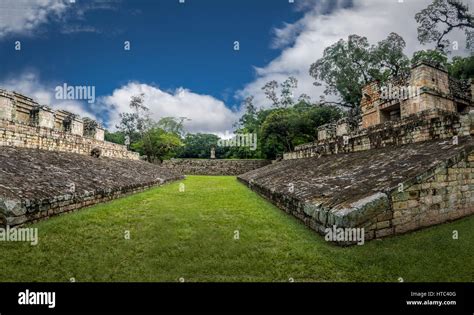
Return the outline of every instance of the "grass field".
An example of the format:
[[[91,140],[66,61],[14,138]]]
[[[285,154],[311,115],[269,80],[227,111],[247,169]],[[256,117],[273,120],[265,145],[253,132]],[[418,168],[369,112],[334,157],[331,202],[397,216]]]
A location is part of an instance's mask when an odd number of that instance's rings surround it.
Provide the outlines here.
[[[39,229],[39,243],[36,247],[26,243],[0,242],[0,281],[45,281],[64,282],[74,278],[77,282],[100,281],[177,281],[181,278],[188,282],[201,281],[288,281],[291,277],[295,281],[378,281],[398,282],[402,277],[404,282],[419,281],[474,281],[474,217],[472,217],[401,236],[368,242],[364,245],[342,248],[325,242],[324,238],[309,230],[297,220],[278,209],[251,191],[233,177],[212,177],[190,176],[185,181],[185,192],[180,192],[178,182],[125,198],[40,222],[31,226]],[[459,240],[452,239],[453,230],[458,230]],[[130,239],[125,238],[126,231],[130,231]],[[233,239],[238,230],[240,239]]]

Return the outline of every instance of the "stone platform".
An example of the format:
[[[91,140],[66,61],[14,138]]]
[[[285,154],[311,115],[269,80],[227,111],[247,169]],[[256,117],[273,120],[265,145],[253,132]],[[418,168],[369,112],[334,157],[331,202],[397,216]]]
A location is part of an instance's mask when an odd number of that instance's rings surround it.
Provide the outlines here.
[[[57,152],[24,148],[0,147],[0,225],[19,225],[98,203],[110,200],[147,189],[147,188],[183,178],[179,173],[146,162],[126,159],[96,158],[75,153]]]
[[[326,228],[331,228],[335,225],[339,228],[364,228],[366,240],[405,232],[455,219],[474,213],[474,140],[469,136],[459,137],[457,146],[452,139],[428,141],[355,152],[296,159],[286,160],[249,172],[238,177],[244,183],[279,207],[303,221],[306,225],[322,234]]]

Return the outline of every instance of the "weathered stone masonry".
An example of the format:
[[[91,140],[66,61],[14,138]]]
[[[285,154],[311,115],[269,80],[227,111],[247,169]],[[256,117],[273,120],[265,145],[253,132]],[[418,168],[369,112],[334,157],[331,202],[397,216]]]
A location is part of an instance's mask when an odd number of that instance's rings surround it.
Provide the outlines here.
[[[318,128],[317,141],[296,147],[294,152],[285,153],[283,161],[240,175],[240,180],[282,209],[303,221],[306,225],[322,234],[335,225],[340,228],[364,228],[366,239],[378,238],[402,233],[460,218],[474,213],[474,113],[473,82],[460,82],[448,77],[444,70],[423,64],[414,68],[407,82],[419,85],[421,94],[411,98],[396,100],[384,100],[380,98],[380,87],[376,82],[365,87],[362,103],[362,123],[356,127],[346,119]]]
[[[379,228],[385,227],[377,231],[379,237],[380,236],[403,233],[412,230],[441,223],[466,216],[474,213],[474,152],[453,157],[429,173],[423,174],[426,178],[409,183],[407,188],[402,192],[397,191],[392,194],[390,200],[392,207],[392,212],[389,220],[381,221],[377,223]]]
[[[104,141],[104,131],[97,122],[89,119],[81,119],[77,116],[62,110],[54,111],[46,106],[41,106],[32,99],[17,93],[0,90],[0,225],[16,226],[46,218],[124,196],[172,181],[185,178],[178,173],[140,160],[138,154],[127,150],[126,147]],[[90,156],[95,152],[95,157]]]
[[[163,167],[174,170],[182,174],[190,175],[229,176],[236,176],[262,167],[271,163],[267,160],[230,160],[208,159],[173,159],[171,160],[167,160],[163,162]]]
[[[3,120],[0,120],[0,147],[4,146],[26,148],[39,149],[53,151],[68,152],[89,155],[94,148],[100,148],[102,156],[106,157],[128,159],[139,160],[138,154],[127,150],[125,146],[120,145],[113,143],[64,132],[53,129],[42,127],[35,127],[25,124]]]
[[[343,228],[365,228],[366,239],[397,234],[462,217],[474,212],[474,173],[474,140],[467,136],[459,138],[457,146],[450,141],[434,140],[410,144],[399,147],[392,146],[370,150],[309,158],[287,160],[258,169],[239,176],[239,180],[287,212],[302,220],[306,225],[322,234],[326,228],[336,225]]]
[[[28,148],[67,152],[89,155],[94,148],[101,149],[101,156],[139,160],[138,153],[128,151],[125,146],[104,141],[104,130],[99,124],[88,119],[80,119],[77,115],[61,110],[54,111],[45,105],[40,105],[32,99],[17,93],[0,90],[0,146],[6,146]]]
[[[40,150],[24,148],[0,147],[0,225],[7,224],[13,226],[30,222],[124,196],[172,181],[185,178],[182,175],[146,162],[126,159],[97,158],[71,153]]]

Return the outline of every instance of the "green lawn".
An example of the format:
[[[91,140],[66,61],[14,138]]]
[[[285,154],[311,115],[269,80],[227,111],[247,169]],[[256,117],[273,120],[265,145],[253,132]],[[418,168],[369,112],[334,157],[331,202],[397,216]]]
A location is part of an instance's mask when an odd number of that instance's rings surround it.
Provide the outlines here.
[[[233,177],[216,177],[190,176],[185,180],[186,192],[179,192],[179,183],[174,183],[142,193],[54,218],[32,225],[39,229],[39,245],[33,246],[26,243],[0,242],[0,281],[68,281],[72,278],[79,282],[96,281],[177,281],[182,278],[186,281],[289,281],[290,277],[297,281],[381,281],[398,282],[400,277],[405,281],[474,281],[474,217],[434,227],[402,236],[368,242],[364,245],[342,248],[325,242],[324,238],[311,231],[294,218],[281,211],[251,191]],[[453,229],[459,231],[459,240],[452,240]],[[240,240],[234,240],[234,231],[240,231]],[[125,240],[125,230],[130,230],[131,239]]]

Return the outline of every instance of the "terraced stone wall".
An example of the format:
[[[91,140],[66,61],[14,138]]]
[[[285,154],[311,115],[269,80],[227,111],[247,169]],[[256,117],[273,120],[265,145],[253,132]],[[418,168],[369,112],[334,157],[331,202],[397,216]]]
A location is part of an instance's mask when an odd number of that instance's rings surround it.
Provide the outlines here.
[[[218,175],[227,176],[236,176],[262,167],[271,163],[269,160],[246,160],[242,159],[238,160],[203,159],[174,159],[172,160],[167,160],[163,162],[163,167],[188,175],[199,175],[220,176]]]
[[[450,139],[456,136],[463,136],[470,135],[474,130],[474,113],[461,115],[457,113],[445,112],[438,109],[432,109],[409,117],[401,121],[392,121],[364,129],[350,131],[345,135],[339,135],[326,131],[324,135],[330,135],[332,136],[319,137],[319,141],[297,146],[294,151],[284,154],[284,159],[296,159],[323,155],[332,154],[362,151],[389,146],[397,146],[409,143],[413,143],[425,141],[433,139]],[[330,125],[332,130],[337,127]],[[323,134],[321,130],[319,133]]]
[[[86,155],[90,155],[93,148],[99,148],[101,151],[101,155],[105,157],[136,160],[139,160],[139,153],[128,151],[125,146],[105,141],[95,139],[44,127],[34,127],[27,124],[0,119],[0,148],[3,146],[25,148],[30,148],[54,151],[76,153]]]

